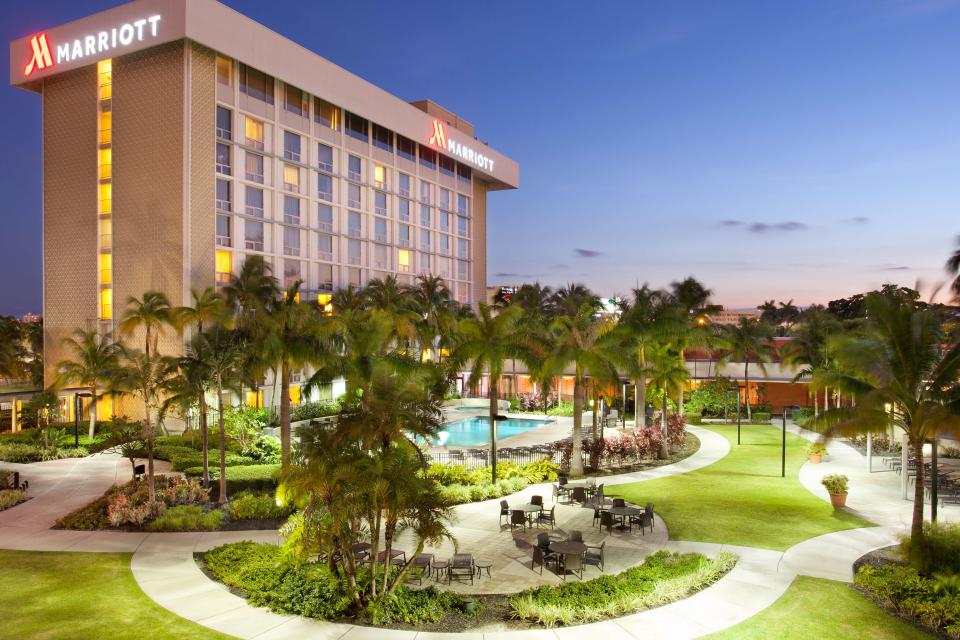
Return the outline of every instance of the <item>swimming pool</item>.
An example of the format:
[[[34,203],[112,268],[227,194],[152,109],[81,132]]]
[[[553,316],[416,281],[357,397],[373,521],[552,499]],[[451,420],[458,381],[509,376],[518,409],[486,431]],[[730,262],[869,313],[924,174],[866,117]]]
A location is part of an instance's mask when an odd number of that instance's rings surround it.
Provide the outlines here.
[[[459,447],[471,447],[488,445],[490,433],[489,418],[484,416],[464,418],[445,424],[437,437],[432,443],[448,446]],[[547,424],[552,421],[510,418],[505,420],[497,421],[497,438],[499,442],[505,439]]]

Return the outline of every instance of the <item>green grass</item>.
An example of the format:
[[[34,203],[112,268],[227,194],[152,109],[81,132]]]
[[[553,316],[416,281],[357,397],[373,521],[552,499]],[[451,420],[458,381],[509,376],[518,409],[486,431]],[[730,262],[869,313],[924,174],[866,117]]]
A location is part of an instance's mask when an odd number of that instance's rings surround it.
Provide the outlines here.
[[[845,583],[809,577],[798,577],[783,596],[770,607],[757,615],[724,631],[704,637],[704,640],[767,640],[771,638],[782,640],[806,640],[810,638],[829,638],[833,640],[928,640],[934,637],[888,614]]]
[[[787,435],[786,478],[781,478],[780,429],[772,426],[750,427],[742,430],[742,445],[736,445],[736,426],[703,426],[727,438],[731,445],[731,452],[720,461],[699,470],[666,478],[609,487],[607,493],[641,505],[649,501],[668,526],[671,539],[720,543],[784,550],[809,538],[834,531],[869,526],[873,524],[842,510],[834,510],[830,504],[812,495],[798,480],[799,469],[806,460],[807,441],[792,434]]]
[[[112,640],[158,640],[188,638],[201,640],[230,638],[170,613],[148,598],[137,585],[130,570],[130,554],[112,553],[27,552],[1,550],[0,555],[0,571],[5,587],[0,590],[0,609],[3,613],[1,637],[24,639],[44,639],[97,640],[108,637]]]

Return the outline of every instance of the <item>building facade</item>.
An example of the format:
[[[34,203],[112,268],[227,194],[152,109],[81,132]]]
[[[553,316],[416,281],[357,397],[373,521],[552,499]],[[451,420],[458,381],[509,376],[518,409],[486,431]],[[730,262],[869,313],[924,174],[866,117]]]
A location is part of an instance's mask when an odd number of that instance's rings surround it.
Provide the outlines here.
[[[519,186],[519,165],[476,138],[471,124],[429,101],[405,102],[214,0],[140,0],[11,42],[11,83],[39,94],[42,100],[45,361],[52,366],[64,357],[60,342],[78,327],[114,331],[128,299],[153,289],[165,292],[173,305],[189,305],[191,290],[224,285],[249,255],[263,255],[284,288],[301,279],[302,294],[327,304],[333,291],[391,274],[410,283],[419,273],[443,276],[459,302],[474,303],[485,300],[487,193]],[[167,334],[160,349],[171,354],[182,350],[181,337]]]

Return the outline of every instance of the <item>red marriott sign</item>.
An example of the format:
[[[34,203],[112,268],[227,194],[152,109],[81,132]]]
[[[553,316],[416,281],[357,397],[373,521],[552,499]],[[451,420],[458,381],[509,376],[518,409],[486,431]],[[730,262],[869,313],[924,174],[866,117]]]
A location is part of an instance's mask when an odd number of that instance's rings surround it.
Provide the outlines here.
[[[31,75],[35,69],[42,69],[53,65],[47,41],[46,34],[40,34],[31,38],[30,43],[32,50],[32,57],[29,63],[25,66],[24,75]]]

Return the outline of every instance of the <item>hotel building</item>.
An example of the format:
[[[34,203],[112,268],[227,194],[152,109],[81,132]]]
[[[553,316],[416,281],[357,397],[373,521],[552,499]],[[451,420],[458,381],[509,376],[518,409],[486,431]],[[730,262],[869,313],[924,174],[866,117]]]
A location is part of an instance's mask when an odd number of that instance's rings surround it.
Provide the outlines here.
[[[473,125],[428,100],[407,103],[214,0],[138,0],[10,43],[10,83],[39,94],[42,106],[45,359],[52,366],[64,357],[60,341],[79,327],[113,331],[129,299],[151,289],[164,291],[173,305],[189,305],[191,290],[225,284],[249,255],[263,255],[284,288],[301,279],[303,294],[326,304],[332,291],[392,274],[409,283],[420,273],[443,276],[458,301],[472,304],[485,300],[487,192],[519,187],[519,165],[475,137]],[[166,335],[161,350],[177,354],[183,347],[179,336]]]

